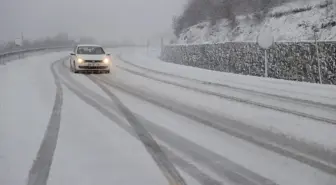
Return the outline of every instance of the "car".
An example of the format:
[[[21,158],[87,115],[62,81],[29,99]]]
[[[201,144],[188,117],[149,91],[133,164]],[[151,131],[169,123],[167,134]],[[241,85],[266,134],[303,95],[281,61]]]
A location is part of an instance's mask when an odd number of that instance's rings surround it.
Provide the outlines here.
[[[85,45],[81,44],[83,45],[78,45],[74,48],[73,52],[70,53],[70,70],[75,73],[84,72],[97,72],[110,73],[112,60],[111,59],[110,54],[107,54],[104,50],[102,46],[96,45]]]

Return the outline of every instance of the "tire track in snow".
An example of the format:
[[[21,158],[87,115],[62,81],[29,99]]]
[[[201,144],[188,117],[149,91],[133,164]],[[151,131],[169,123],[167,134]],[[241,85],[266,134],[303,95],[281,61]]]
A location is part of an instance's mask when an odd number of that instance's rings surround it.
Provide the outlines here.
[[[174,74],[158,71],[140,66],[128,61],[124,59],[123,59],[121,55],[117,55],[122,61],[123,62],[134,67],[150,72],[162,75],[164,76],[173,77],[194,82],[205,85],[211,85],[211,86],[227,88],[240,92],[245,92],[271,98],[271,99],[288,101],[289,102],[293,102],[305,105],[322,108],[325,109],[331,109],[336,111],[336,105],[329,104],[325,104],[323,103],[305,99],[301,99],[292,97],[285,96],[269,93],[261,92],[256,90],[245,88],[232,86],[232,85],[223,84],[212,82],[204,81],[192,78],[186,77],[180,75]],[[281,91],[293,93],[293,92],[281,89],[275,89],[267,87],[269,89]],[[117,66],[118,68],[131,70],[131,69],[118,65]],[[324,96],[320,96],[323,98],[334,99],[329,97]],[[310,95],[310,94],[300,92],[303,94]],[[241,85],[245,85],[247,84],[243,84]],[[263,88],[265,87],[260,87]]]
[[[171,151],[166,147],[162,146],[160,146],[165,153],[166,153],[168,157],[174,164],[178,166],[201,184],[204,185],[223,185],[222,183],[216,180],[200,171],[197,167],[192,164],[191,164]],[[124,121],[120,118],[116,114],[111,112],[105,108],[101,106],[101,104],[96,102],[96,100],[91,99],[82,94],[86,91],[79,91],[72,87],[73,86],[69,84],[66,82],[62,82],[65,86],[82,100],[89,105],[93,107],[99,111],[102,114],[114,122],[120,127],[130,134],[132,136],[135,138],[138,138],[134,131],[131,127],[124,123]],[[95,99],[97,99],[96,95],[90,93],[90,97],[95,97]],[[108,102],[105,100],[103,101],[98,101],[101,102]],[[102,97],[98,97],[98,99],[104,98]]]
[[[303,163],[332,175],[336,175],[336,165],[330,162],[335,162],[334,154],[324,154],[324,152],[320,153],[315,154],[316,150],[310,151],[311,148],[305,149],[304,152],[295,148],[293,148],[287,143],[283,146],[275,142],[269,141],[257,135],[250,135],[241,130],[236,127],[232,127],[225,125],[215,123],[217,122],[210,121],[213,119],[208,119],[201,114],[197,114],[186,111],[182,108],[180,109],[169,102],[168,101],[162,102],[152,97],[147,96],[136,90],[126,86],[118,82],[113,81],[113,83],[108,79],[98,78],[105,84],[118,89],[141,99],[149,102],[153,104],[171,111],[178,114],[186,117],[195,121],[211,127],[243,140],[279,154],[296,160]],[[308,151],[308,155],[304,153]],[[229,121],[228,119],[223,121]],[[239,124],[241,123],[235,121]]]
[[[108,91],[106,91],[105,87],[98,83],[93,79],[90,79],[95,83],[116,103],[117,103],[117,108],[124,116],[130,125],[131,125],[135,132],[134,132],[145,147],[147,151],[152,157],[168,181],[170,185],[186,185],[185,181],[175,167],[169,160],[165,153],[163,152],[161,148],[146,129],[141,124],[129,109],[125,106],[123,104],[115,95]]]
[[[55,71],[54,66],[57,62],[65,60],[61,59],[54,62],[51,66],[51,71],[53,75],[56,87],[56,92],[54,105],[52,111],[46,131],[35,160],[29,172],[27,183],[27,185],[46,185],[49,175],[50,169],[53,159],[54,153],[56,148],[59,131],[60,127],[61,117],[61,112],[63,101],[63,93],[61,84],[59,79]]]
[[[139,115],[135,114],[139,121],[141,121],[151,132],[153,134],[162,141],[186,154],[186,155],[212,169],[216,174],[237,184],[248,185],[266,185],[275,184],[270,180],[262,177],[216,154],[173,133],[152,123]],[[124,122],[113,113],[108,111],[101,105],[105,105],[109,103],[109,107],[116,109],[117,107],[109,101],[111,101],[90,90],[89,90],[77,82],[70,76],[68,72],[61,70],[63,75],[76,86],[78,86],[80,90],[76,90],[65,82],[63,84],[66,86],[80,98],[88,104],[94,107],[111,120],[117,123],[122,128],[133,136],[137,138],[132,128],[128,125],[123,124]],[[189,163],[182,158],[176,155],[165,146],[161,146],[162,150],[166,153],[170,160],[195,179],[202,185],[221,185],[222,183],[214,179],[201,171],[195,166]],[[85,97],[82,92],[87,92],[89,97]],[[190,144],[195,149],[189,149]],[[175,138],[179,138],[179,142],[176,142]],[[63,68],[67,68],[63,62]],[[89,99],[93,97],[96,101]],[[215,156],[216,162],[214,162],[213,158]],[[99,103],[95,102],[99,99]],[[185,143],[181,146],[181,142]]]
[[[306,143],[305,141],[301,141],[287,137],[286,135],[268,132],[262,129],[251,126],[228,118],[226,123],[232,122],[234,123],[227,126],[240,130],[244,130],[250,132],[250,135],[260,136],[264,139],[278,144],[287,148],[287,147],[318,158],[329,163],[336,165],[336,153],[323,147],[313,143]],[[202,81],[195,79],[186,78],[182,76],[171,74],[150,69],[137,65],[127,61],[122,61],[128,64],[132,65],[141,69],[147,70],[150,72],[166,75],[164,76],[171,76],[192,81],[196,81],[202,83]],[[219,117],[216,119],[212,119],[218,122],[224,121]],[[333,106],[334,105],[329,105],[321,104],[321,106]],[[308,101],[310,105],[315,102]],[[193,111],[200,113],[199,109]],[[211,118],[213,118],[217,116],[211,115]],[[216,83],[213,84],[210,82],[211,85],[217,85]],[[181,108],[180,110],[188,109],[186,108]],[[298,101],[302,101],[299,98]],[[219,86],[223,84],[218,84]],[[334,107],[329,107],[332,109]],[[247,88],[247,92],[249,91]],[[272,94],[269,95],[273,96]],[[326,108],[328,107],[323,107]]]
[[[185,181],[174,166],[169,160],[165,153],[163,152],[161,148],[142,124],[138,121],[136,117],[120,100],[105,87],[94,79],[89,77],[93,82],[97,85],[116,103],[119,110],[124,116],[130,125],[131,125],[140,141],[142,142],[148,152],[152,157],[167,179],[170,185],[186,185]]]
[[[201,147],[188,141],[177,135],[165,129],[160,128],[154,124],[148,124],[147,120],[147,124],[156,136],[170,144],[174,143],[173,146],[174,147],[185,152],[187,149],[188,153],[194,160],[202,162],[202,163],[215,171],[218,175],[228,179],[238,184],[251,185],[275,185],[275,183],[268,179],[258,175],[220,156],[213,153],[207,151]],[[94,82],[101,87],[104,92],[110,96],[111,92],[94,78],[89,78]],[[202,150],[202,153],[207,153],[207,156],[211,156],[211,161],[207,160],[201,155],[198,154],[198,150]],[[224,168],[220,165],[213,162],[215,161],[221,161],[226,167]],[[197,150],[192,150],[187,148],[193,146],[190,148],[199,148]],[[170,137],[164,137],[164,135],[169,136]],[[232,171],[233,168],[237,171]],[[184,142],[184,145],[180,144]]]
[[[133,130],[128,124],[124,124],[122,120],[118,116],[102,107],[102,105],[108,106],[114,109],[118,109],[111,101],[87,88],[73,79],[68,72],[61,70],[62,75],[66,77],[69,82],[72,83],[72,86],[65,82],[63,83],[68,89],[74,93],[81,99],[89,105],[95,108],[112,121],[113,121],[135,138],[137,137]],[[196,180],[203,185],[221,185],[224,184],[218,181],[204,173],[195,166],[177,155],[176,155],[165,146],[161,146],[162,150],[166,153],[168,157],[174,164],[178,166],[184,171]],[[97,101],[99,100],[99,103],[95,102],[95,101],[84,96],[83,93],[84,92],[88,93],[89,96]],[[137,115],[138,119],[140,119],[144,122],[150,122],[141,117],[142,116]],[[76,85],[79,90],[79,91],[72,87]],[[63,64],[64,68],[68,71],[67,66]]]
[[[330,119],[309,114],[297,111],[291,110],[262,103],[244,99],[219,93],[209,91],[194,87],[167,80],[160,79],[149,75],[145,74],[119,66],[118,68],[133,74],[147,78],[152,80],[171,85],[179,87],[190,90],[208,95],[210,95],[225,99],[232,101],[243,103],[255,106],[273,110],[302,117],[322,122],[324,123],[336,125],[336,120]]]

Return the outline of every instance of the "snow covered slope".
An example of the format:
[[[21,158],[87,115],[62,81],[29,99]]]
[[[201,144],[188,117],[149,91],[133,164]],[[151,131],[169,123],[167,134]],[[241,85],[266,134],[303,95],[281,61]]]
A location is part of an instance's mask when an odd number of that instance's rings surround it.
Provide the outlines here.
[[[264,28],[266,25],[271,27],[276,41],[291,41],[314,40],[314,33],[312,30],[312,26],[316,25],[320,30],[317,35],[319,40],[336,40],[336,31],[335,22],[333,19],[336,13],[332,4],[327,6],[325,0],[301,0],[295,2],[287,3],[270,10],[268,16],[260,24],[250,15],[238,16],[237,21],[238,25],[232,30],[229,25],[228,20],[223,19],[213,26],[210,26],[209,22],[200,23],[184,30],[177,41],[177,44],[189,44],[212,43],[231,41],[255,41],[260,29]]]

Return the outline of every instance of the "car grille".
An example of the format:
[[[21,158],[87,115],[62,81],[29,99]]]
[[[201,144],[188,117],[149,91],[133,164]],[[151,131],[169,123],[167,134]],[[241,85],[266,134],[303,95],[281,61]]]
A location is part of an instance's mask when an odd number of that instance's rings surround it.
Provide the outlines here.
[[[104,61],[100,60],[85,60],[85,62],[90,63],[100,63]]]
[[[107,66],[77,66],[81,69],[106,69],[109,67]]]

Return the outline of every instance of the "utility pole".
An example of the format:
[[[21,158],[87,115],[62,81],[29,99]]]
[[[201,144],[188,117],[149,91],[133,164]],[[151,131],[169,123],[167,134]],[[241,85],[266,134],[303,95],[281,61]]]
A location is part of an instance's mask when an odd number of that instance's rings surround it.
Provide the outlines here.
[[[161,49],[160,47],[161,50],[161,54],[163,52],[164,44],[164,38],[162,36],[160,42],[161,40],[160,45]]]
[[[147,39],[146,50],[147,48],[146,53],[147,51],[147,57],[149,54],[150,41],[151,40]]]
[[[21,49],[25,49],[24,48],[23,44],[24,40],[23,32],[21,32]],[[22,52],[22,59],[24,56],[24,52]]]
[[[257,38],[257,42],[259,46],[263,49],[264,49],[264,73],[265,71],[264,77],[268,77],[268,52],[267,52],[270,47],[274,44],[274,38],[272,34],[272,30],[270,28],[266,28],[263,30],[261,30]]]
[[[319,28],[318,30],[317,26],[314,25],[312,28],[314,33],[315,46],[316,50],[316,56],[318,67],[318,72],[320,85],[321,84],[323,83],[322,81],[321,66],[321,62],[319,56],[318,46],[317,39],[317,32],[319,32]]]

